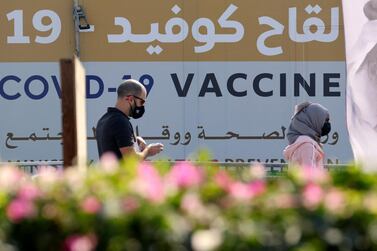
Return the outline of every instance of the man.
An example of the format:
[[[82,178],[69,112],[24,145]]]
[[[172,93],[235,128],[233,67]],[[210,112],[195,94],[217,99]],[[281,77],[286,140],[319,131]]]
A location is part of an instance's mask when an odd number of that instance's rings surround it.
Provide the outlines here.
[[[96,131],[96,137],[99,155],[100,157],[105,153],[110,152],[115,154],[119,160],[126,156],[135,155],[143,160],[150,156],[156,155],[163,150],[163,145],[159,143],[151,144],[147,145],[143,139],[135,136],[132,125],[129,120],[131,118],[137,119],[143,116],[144,112],[144,106],[147,93],[145,87],[138,81],[130,79],[120,85],[117,90],[117,99],[115,107],[109,107],[106,114],[101,117],[97,124]]]

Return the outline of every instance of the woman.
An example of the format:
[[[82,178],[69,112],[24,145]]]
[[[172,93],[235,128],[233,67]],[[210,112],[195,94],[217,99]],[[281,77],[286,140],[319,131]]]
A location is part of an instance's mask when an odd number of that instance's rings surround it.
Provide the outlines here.
[[[321,105],[316,103],[304,102],[304,103],[297,105],[288,130],[287,136],[289,144],[283,151],[284,156],[289,163],[303,166],[318,167],[323,167],[324,153],[320,141],[321,136],[327,135],[331,129],[331,125],[329,121],[329,113],[327,109]]]

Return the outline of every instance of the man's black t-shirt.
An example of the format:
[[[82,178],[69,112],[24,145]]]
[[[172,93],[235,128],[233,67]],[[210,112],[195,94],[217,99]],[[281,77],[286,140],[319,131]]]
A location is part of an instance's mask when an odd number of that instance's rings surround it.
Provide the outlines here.
[[[99,155],[100,158],[104,153],[108,152],[112,152],[116,155],[118,159],[122,159],[122,154],[118,148],[124,147],[128,147],[133,146],[135,140],[134,135],[133,128],[127,116],[117,108],[109,107],[106,114],[101,117],[97,124],[96,131],[96,137]]]

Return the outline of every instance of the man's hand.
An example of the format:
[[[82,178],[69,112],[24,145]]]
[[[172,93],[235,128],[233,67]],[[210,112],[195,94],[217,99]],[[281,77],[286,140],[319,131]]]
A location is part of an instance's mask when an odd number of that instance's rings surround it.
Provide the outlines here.
[[[144,151],[144,149],[145,149],[147,145],[145,141],[142,137],[138,136],[136,138],[137,143],[139,147],[140,151]]]
[[[146,146],[147,150],[147,156],[153,156],[159,153],[163,150],[164,145],[160,143],[152,143],[154,144],[150,144]]]

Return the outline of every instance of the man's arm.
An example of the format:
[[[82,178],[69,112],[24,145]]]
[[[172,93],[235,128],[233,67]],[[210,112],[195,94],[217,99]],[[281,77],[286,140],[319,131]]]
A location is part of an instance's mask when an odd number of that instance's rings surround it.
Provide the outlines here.
[[[123,147],[119,148],[119,149],[123,156],[128,156],[133,155],[138,157],[139,159],[144,160],[148,157],[153,156],[159,153],[163,150],[163,144],[159,143],[153,143],[155,144],[150,144],[145,147],[143,151],[139,152],[136,152],[133,146],[127,147]]]

